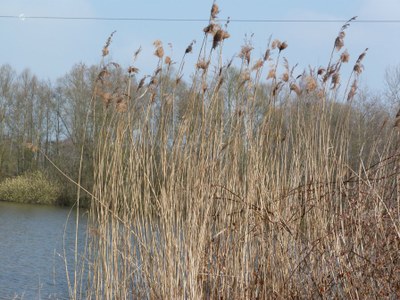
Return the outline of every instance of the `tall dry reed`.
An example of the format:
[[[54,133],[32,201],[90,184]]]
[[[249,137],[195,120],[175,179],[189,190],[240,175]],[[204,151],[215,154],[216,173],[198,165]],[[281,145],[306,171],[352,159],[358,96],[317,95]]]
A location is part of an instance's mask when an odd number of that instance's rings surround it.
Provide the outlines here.
[[[94,159],[94,185],[90,216],[89,243],[86,255],[88,270],[87,299],[214,299],[363,298],[400,297],[400,207],[398,134],[390,125],[383,124],[378,134],[371,133],[353,103],[365,53],[356,61],[343,96],[339,92],[341,70],[349,60],[348,50],[343,50],[345,33],[352,19],[342,27],[335,41],[329,65],[297,74],[283,55],[288,44],[279,40],[270,41],[263,57],[254,57],[250,40],[239,51],[240,67],[234,69],[232,61],[222,64],[223,43],[229,36],[227,26],[217,23],[218,7],[214,2],[200,48],[192,82],[188,86],[181,79],[185,56],[193,53],[194,41],[187,48],[177,70],[173,70],[171,57],[167,56],[160,41],[154,42],[157,65],[153,75],[139,77],[133,64],[129,69],[125,85],[111,90],[108,77],[115,64],[106,62],[110,39],[103,50],[104,59],[102,71],[99,75],[92,110],[97,123]]]

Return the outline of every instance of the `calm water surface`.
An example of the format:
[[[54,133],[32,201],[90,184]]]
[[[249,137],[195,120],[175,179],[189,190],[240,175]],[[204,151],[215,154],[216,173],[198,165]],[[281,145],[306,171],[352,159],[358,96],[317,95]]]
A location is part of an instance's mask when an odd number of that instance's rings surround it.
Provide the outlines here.
[[[68,221],[69,208],[64,208],[48,206],[9,203],[0,201],[0,299],[69,299],[64,259],[64,248],[67,255],[67,259],[72,276],[74,260],[75,230],[75,221],[76,215],[73,211]],[[80,248],[79,252],[83,254],[83,247],[86,229],[87,216],[83,213],[80,219],[79,234]],[[65,235],[64,247],[63,242],[64,229]]]

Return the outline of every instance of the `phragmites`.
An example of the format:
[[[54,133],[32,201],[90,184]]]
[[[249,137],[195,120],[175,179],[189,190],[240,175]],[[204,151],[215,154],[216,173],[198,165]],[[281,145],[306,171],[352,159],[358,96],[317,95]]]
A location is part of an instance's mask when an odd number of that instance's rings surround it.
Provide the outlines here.
[[[282,42],[278,39],[276,39],[272,42],[271,47],[272,49],[276,49],[276,47],[279,51],[280,52],[287,48],[288,46],[289,45],[285,42]]]
[[[126,112],[128,108],[127,99],[127,95],[123,94],[117,96],[115,102],[116,100],[116,111],[120,113]]]
[[[126,111],[128,107],[127,101],[128,95],[124,93],[113,93],[113,94],[109,92],[99,92],[98,94],[101,98],[105,107],[105,108],[109,108],[112,102],[113,104],[114,102],[116,111],[121,113]]]
[[[356,93],[358,87],[357,84],[357,79],[354,79],[349,92],[347,97],[347,101],[351,101],[354,97]]]
[[[171,65],[172,64],[172,60],[170,56],[166,56],[164,62],[166,65]]]
[[[400,110],[399,110],[396,115],[396,117],[394,127],[395,127],[399,128],[400,126]]]
[[[366,48],[359,56],[353,68],[353,70],[357,75],[361,74],[364,67],[362,63],[362,59],[363,60],[365,56],[367,51],[368,51],[368,48]]]
[[[214,34],[213,43],[213,49],[214,49],[218,46],[220,42],[230,37],[229,33],[221,29],[220,29]]]
[[[298,96],[302,95],[301,94],[301,90],[299,86],[295,83],[291,83],[290,86],[290,90],[295,92],[297,95]]]
[[[133,61],[135,61],[142,50],[142,49],[140,46],[135,52],[133,56]]]
[[[331,85],[332,83],[331,89],[336,89],[340,84],[340,73],[336,72],[332,75],[331,81]]]
[[[239,58],[246,60],[247,64],[251,63],[250,62],[251,56],[251,52],[254,48],[250,45],[245,45],[241,47],[241,50],[239,54]]]
[[[270,79],[275,79],[276,77],[276,70],[275,68],[271,68],[269,71],[269,72],[267,76],[267,80]]]
[[[136,74],[140,71],[139,70],[137,67],[131,66],[129,67],[128,68],[128,74]]]
[[[336,38],[335,41],[334,46],[336,50],[336,51],[340,51],[341,49],[344,45],[345,32],[343,31],[342,30]]]
[[[106,66],[104,66],[99,73],[96,80],[102,82],[100,83],[104,83],[105,78],[109,76],[110,74]]]
[[[153,42],[153,46],[154,45],[156,49],[154,53],[154,55],[161,59],[164,55],[164,50],[162,46],[162,42],[158,40],[157,40]]]
[[[252,68],[253,71],[258,70],[263,66],[264,62],[262,59],[260,59],[256,61]]]
[[[196,67],[198,69],[206,70],[208,67],[210,63],[210,61],[201,60],[197,62]]]
[[[103,92],[102,94],[101,92],[101,97],[106,108],[108,108],[110,104],[112,101],[113,97],[111,93],[107,92]]]
[[[209,34],[213,35],[213,49],[214,49],[219,45],[221,41],[230,37],[229,33],[221,28],[221,26],[215,22],[215,19],[220,11],[218,5],[214,2],[211,9],[210,22],[208,26],[203,29],[203,30],[206,35]],[[229,22],[229,18],[227,23],[228,24]]]
[[[247,71],[243,72],[242,72],[240,76],[240,82],[241,80],[240,86],[243,86],[246,82],[250,81],[251,77],[249,72]]]
[[[194,43],[197,41],[193,40],[188,46],[185,51],[185,55],[192,52]]]
[[[265,53],[263,58],[264,60],[265,61],[269,60],[270,56],[270,54],[271,50],[268,48]]]
[[[220,29],[220,26],[219,25],[214,23],[211,23],[203,29],[204,33],[207,34],[215,34],[216,31]]]
[[[342,63],[346,63],[349,62],[350,55],[349,54],[347,50],[345,50],[345,51],[341,53],[340,59]]]
[[[307,93],[313,92],[318,87],[317,82],[313,76],[309,75],[310,76],[306,76],[305,81],[305,88]]]
[[[347,96],[347,101],[351,101],[354,97],[356,94],[358,87],[357,82],[358,84],[358,78],[359,76],[362,72],[364,67],[362,63],[363,60],[368,50],[368,48],[366,48],[359,56],[353,68],[353,71],[355,75],[355,77],[352,84],[349,92]]]
[[[282,81],[287,82],[289,81],[289,74],[290,73],[286,72],[282,74]]]
[[[338,35],[335,40],[334,47],[337,50],[335,51],[340,51],[344,45],[345,31],[350,25],[351,22],[355,20],[356,20],[357,17],[355,16],[348,20],[341,28]]]
[[[216,18],[220,11],[218,5],[214,2],[212,6],[210,15],[212,20]]]
[[[149,75],[145,76],[139,81],[139,83],[137,89],[137,91],[143,87],[146,79],[148,76]]]
[[[109,50],[108,49],[111,43],[113,35],[117,32],[115,31],[113,31],[107,39],[105,44],[102,50],[102,56],[104,57],[108,55],[109,54]]]
[[[280,52],[287,48],[288,46],[289,45],[285,42],[283,42],[278,45],[279,52]]]

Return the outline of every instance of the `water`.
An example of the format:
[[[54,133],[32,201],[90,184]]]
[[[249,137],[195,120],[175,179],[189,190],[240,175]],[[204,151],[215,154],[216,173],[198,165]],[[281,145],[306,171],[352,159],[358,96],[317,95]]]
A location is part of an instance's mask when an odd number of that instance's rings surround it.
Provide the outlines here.
[[[75,222],[76,214],[72,213],[67,224],[67,217],[70,209],[50,206],[32,205],[9,203],[0,201],[0,299],[69,299],[68,288],[64,258],[64,250],[65,250],[72,281],[73,279],[75,233]],[[80,218],[80,225],[78,233],[80,248],[78,252],[83,253],[87,217],[83,214]],[[65,225],[66,227],[64,245],[63,240]]]

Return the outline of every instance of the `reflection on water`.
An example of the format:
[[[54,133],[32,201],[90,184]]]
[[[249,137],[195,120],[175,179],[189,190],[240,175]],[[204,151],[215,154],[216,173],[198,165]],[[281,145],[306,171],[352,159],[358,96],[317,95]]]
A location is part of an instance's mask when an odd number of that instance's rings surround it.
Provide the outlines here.
[[[67,217],[70,209],[50,206],[32,205],[9,203],[0,201],[0,299],[68,299],[68,287],[65,268],[64,255],[65,250],[72,281],[73,279],[74,253],[75,237],[75,222],[76,214],[72,213],[67,223]],[[80,218],[79,237],[80,253],[83,253],[83,248],[87,218],[83,214]],[[63,245],[64,230],[66,223],[65,240]]]

